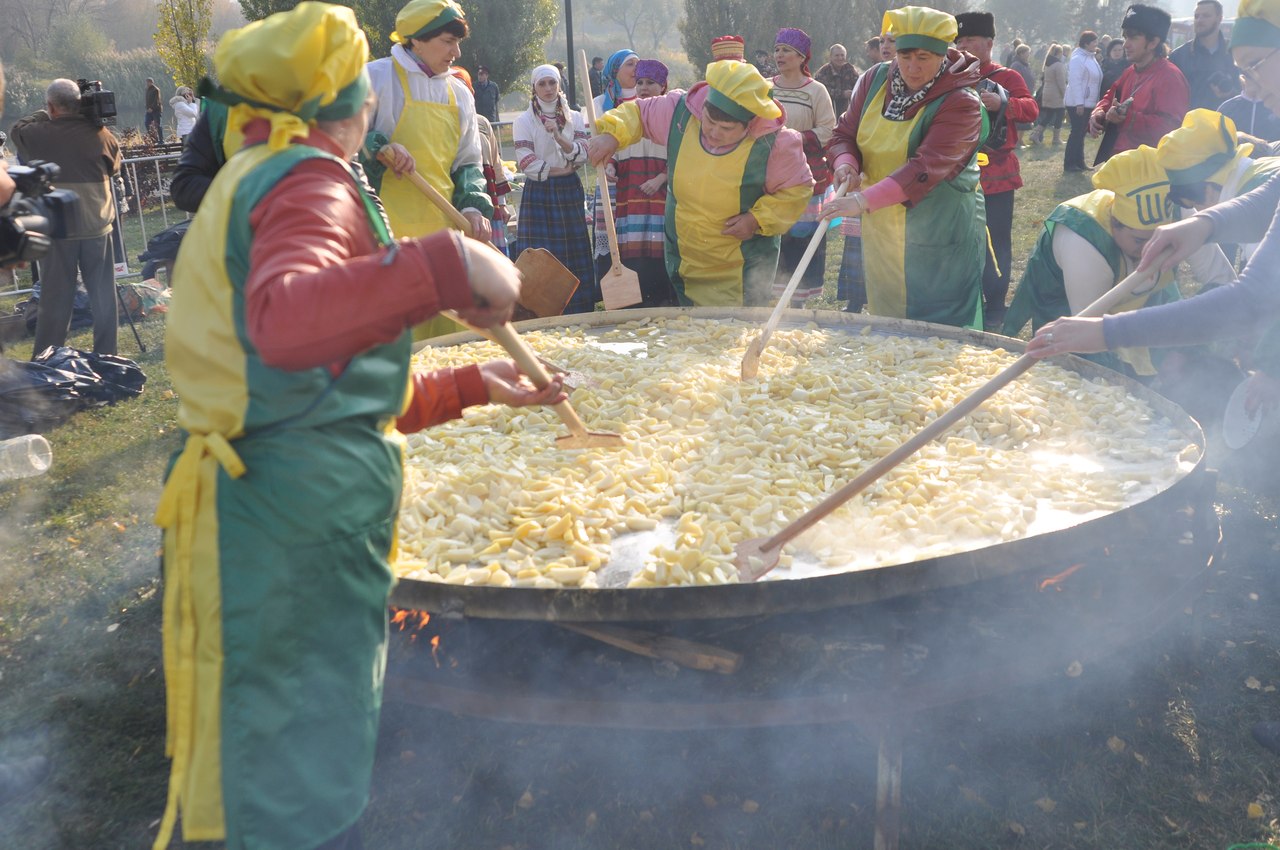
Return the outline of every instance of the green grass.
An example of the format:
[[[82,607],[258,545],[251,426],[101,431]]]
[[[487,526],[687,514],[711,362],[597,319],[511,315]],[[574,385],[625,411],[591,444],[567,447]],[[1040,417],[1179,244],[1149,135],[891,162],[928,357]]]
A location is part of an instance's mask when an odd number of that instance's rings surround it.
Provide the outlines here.
[[[1280,762],[1251,743],[1246,729],[1253,720],[1280,716],[1276,694],[1244,686],[1250,676],[1266,687],[1280,683],[1275,551],[1280,550],[1277,496],[1228,483],[1219,490],[1228,545],[1210,594],[1197,603],[1204,617],[1203,650],[1181,652],[1171,633],[1125,651],[1080,679],[1004,693],[910,719],[904,766],[905,848],[1208,849],[1249,841],[1280,841],[1280,805],[1273,797]],[[45,476],[0,486],[0,764],[43,753],[51,759],[50,776],[29,792],[0,802],[0,847],[27,850],[148,847],[165,800],[164,718],[159,636],[158,533],[151,524],[165,463],[177,445],[176,404],[163,362],[162,321],[150,320],[139,327],[149,351],[139,354],[127,326],[121,329],[121,353],[137,358],[150,379],[143,397],[79,415],[50,433],[55,465]],[[849,727],[660,734],[548,728],[485,722],[393,704],[385,713],[370,807],[362,823],[370,849],[461,848],[587,850],[667,848],[776,850],[869,847],[874,813],[874,746]],[[1058,201],[1090,189],[1087,176],[1061,174],[1061,146],[1021,151],[1027,185],[1017,197],[1015,282],[1043,219]],[[1268,477],[1268,468],[1254,457],[1226,460],[1229,481]],[[828,255],[829,288],[833,289],[840,249],[836,238]],[[30,340],[9,350],[10,357],[30,357]],[[1127,742],[1124,755],[1106,747],[1111,735]],[[1262,805],[1263,818],[1246,817],[1253,802]],[[516,804],[529,789],[533,806]],[[83,332],[71,343],[89,346]]]

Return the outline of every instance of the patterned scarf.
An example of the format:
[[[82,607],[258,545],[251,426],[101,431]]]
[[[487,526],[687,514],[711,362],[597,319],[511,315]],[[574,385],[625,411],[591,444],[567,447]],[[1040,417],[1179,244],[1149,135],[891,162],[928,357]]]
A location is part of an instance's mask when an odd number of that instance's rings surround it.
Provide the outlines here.
[[[944,58],[935,76],[919,90],[914,92],[910,91],[896,63],[893,67],[890,85],[890,95],[886,102],[883,114],[885,118],[895,121],[905,121],[905,113],[913,106],[921,102],[946,69],[947,63]]]
[[[535,94],[531,96],[531,110],[537,118],[554,118],[559,130],[563,130],[567,124],[568,114],[568,107],[563,92],[557,96],[556,104],[550,109]]]

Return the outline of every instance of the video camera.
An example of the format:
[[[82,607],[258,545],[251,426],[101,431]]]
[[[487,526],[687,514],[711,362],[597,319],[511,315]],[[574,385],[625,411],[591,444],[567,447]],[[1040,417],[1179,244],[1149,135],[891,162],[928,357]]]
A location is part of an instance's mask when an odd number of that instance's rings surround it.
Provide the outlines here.
[[[103,89],[101,81],[93,80],[77,79],[80,92],[80,113],[99,127],[112,126],[116,124],[117,112],[114,93]]]
[[[28,262],[39,259],[47,254],[53,240],[65,238],[67,234],[67,221],[78,202],[77,194],[69,190],[56,190],[52,185],[61,170],[56,164],[36,161],[28,167],[11,166],[8,172],[15,182],[15,191],[9,202],[0,209],[0,267],[20,262]]]

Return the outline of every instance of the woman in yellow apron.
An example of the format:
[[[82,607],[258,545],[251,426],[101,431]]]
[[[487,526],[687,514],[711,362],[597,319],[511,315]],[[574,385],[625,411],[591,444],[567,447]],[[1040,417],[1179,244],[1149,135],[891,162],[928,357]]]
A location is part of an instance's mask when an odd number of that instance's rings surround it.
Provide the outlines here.
[[[1094,191],[1061,203],[1044,222],[1043,229],[1005,318],[1002,332],[1015,337],[1030,320],[1033,331],[1058,318],[1076,314],[1132,272],[1155,228],[1174,219],[1169,201],[1170,184],[1153,148],[1143,146],[1112,156],[1093,177]],[[1187,355],[1193,360],[1203,359],[1205,353],[1186,349],[1170,363],[1141,346],[1091,356],[1095,361],[1139,379],[1150,380],[1160,373],[1176,372]],[[1193,276],[1200,283],[1221,283],[1235,278],[1232,267],[1217,246],[1212,244],[1189,259]],[[1175,274],[1166,271],[1159,280],[1111,311],[1120,313],[1179,300],[1180,296]]]
[[[448,227],[448,219],[414,184],[398,175],[413,168],[467,217],[477,238],[489,241],[491,229],[492,203],[485,190],[481,144],[473,96],[462,81],[452,73],[452,64],[461,56],[460,43],[470,33],[463,11],[454,0],[411,0],[397,15],[391,55],[368,64],[368,68],[377,103],[365,149],[368,158],[364,163],[385,207],[395,237],[423,236]],[[459,329],[452,322],[437,318],[414,331],[419,339]],[[376,155],[389,144],[396,160],[392,176],[385,176]]]
[[[976,155],[983,129],[983,109],[973,86],[980,80],[978,60],[949,46],[958,32],[954,16],[932,9],[912,6],[885,12],[883,30],[895,39],[896,55],[892,63],[879,65],[858,80],[849,109],[843,116],[828,147],[836,186],[851,178],[862,189],[825,206],[826,217],[861,215],[868,312],[875,314],[982,329],[981,286],[986,254],[985,216]]]
[[[799,132],[785,128],[782,109],[770,95],[771,85],[751,64],[721,60],[708,66],[706,82],[695,84],[687,93],[679,91],[624,104],[599,118],[600,135],[591,140],[588,152],[593,163],[605,162],[616,150],[645,138],[666,145],[669,177],[665,221],[664,253],[669,276],[683,304],[701,306],[769,305],[778,262],[780,237],[796,223],[812,195],[813,182]]]
[[[495,253],[447,232],[392,244],[383,219],[346,164],[364,139],[370,107],[366,41],[348,7],[305,1],[296,8],[223,35],[214,58],[221,86],[211,93],[230,106],[229,128],[244,132],[245,147],[227,162],[207,194],[178,257],[165,346],[186,440],[170,468],[155,519],[164,529],[164,652],[168,754],[172,758],[168,803],[154,847],[167,847],[180,813],[185,841],[225,840],[228,850],[327,850],[360,846],[354,830],[367,798],[379,716],[394,527],[401,487],[402,440],[394,429],[414,430],[460,414],[462,406],[495,400],[521,404],[555,399],[517,383],[509,361],[411,375],[409,325],[449,306],[483,326],[508,313],[520,288],[513,266]]]

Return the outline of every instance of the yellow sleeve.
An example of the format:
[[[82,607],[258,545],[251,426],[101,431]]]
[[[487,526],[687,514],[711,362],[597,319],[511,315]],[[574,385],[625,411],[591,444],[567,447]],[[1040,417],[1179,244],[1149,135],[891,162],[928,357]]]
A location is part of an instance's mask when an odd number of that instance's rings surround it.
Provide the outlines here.
[[[644,139],[644,127],[637,101],[630,101],[616,107],[600,116],[595,125],[598,133],[611,135],[618,140],[620,150]]]
[[[760,197],[750,211],[757,221],[761,234],[767,236],[784,235],[802,215],[813,194],[812,183],[806,183],[782,189],[772,194],[765,194]]]

